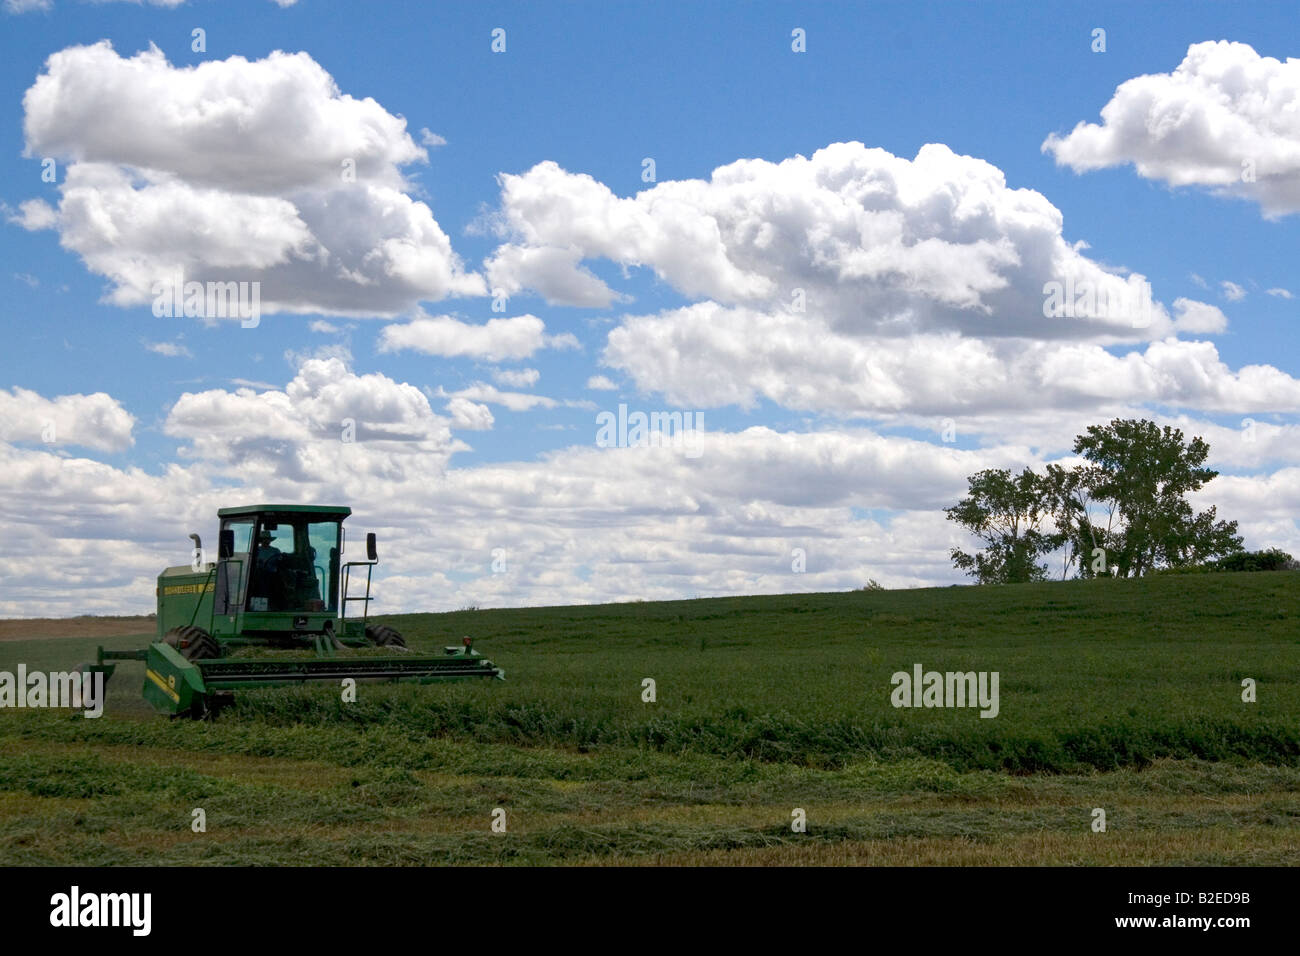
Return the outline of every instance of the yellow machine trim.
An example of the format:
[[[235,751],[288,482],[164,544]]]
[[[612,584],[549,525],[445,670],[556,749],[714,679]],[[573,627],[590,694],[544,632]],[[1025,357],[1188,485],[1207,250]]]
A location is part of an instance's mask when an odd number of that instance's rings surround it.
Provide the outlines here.
[[[146,677],[152,681],[168,695],[174,702],[179,703],[179,694],[157,673],[151,669],[146,669]]]

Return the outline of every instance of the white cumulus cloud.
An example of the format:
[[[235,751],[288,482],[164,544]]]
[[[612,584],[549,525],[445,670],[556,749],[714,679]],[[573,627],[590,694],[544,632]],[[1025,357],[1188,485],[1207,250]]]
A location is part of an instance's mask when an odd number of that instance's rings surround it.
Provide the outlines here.
[[[323,476],[361,475],[372,468],[392,477],[442,468],[454,453],[466,447],[451,437],[448,419],[434,413],[425,394],[413,385],[397,382],[380,373],[356,374],[340,358],[310,358],[301,363],[293,380],[283,389],[258,391],[250,387],[183,394],[174,404],[163,425],[164,433],[188,442],[181,455],[245,471],[250,482],[279,474],[305,482],[322,480]],[[366,446],[366,455],[355,452],[356,446]]]
[[[60,158],[67,166],[57,211],[29,202],[19,205],[22,226],[58,229],[63,246],[79,254],[89,269],[110,279],[109,301],[124,307],[152,302],[157,283],[171,281],[179,270],[187,281],[259,281],[263,312],[319,312],[356,316],[401,314],[421,301],[485,293],[482,276],[466,271],[428,205],[414,198],[402,168],[428,159],[406,130],[406,123],[372,99],[348,96],[308,54],[276,51],[257,61],[238,56],[175,68],[155,46],[126,59],[104,41],[54,52],[23,100],[26,156]]]
[[[7,391],[0,388],[0,442],[39,442],[52,446],[72,445],[109,452],[123,451],[134,443],[132,432],[135,419],[118,401],[105,393],[65,395],[48,399],[33,391],[17,387]]]
[[[452,428],[466,430],[486,430],[491,429],[494,423],[494,417],[487,406],[462,397],[454,397],[446,404],[446,410],[452,418]]]
[[[1217,306],[1181,297],[1173,301],[1175,316],[1175,329],[1179,332],[1194,334],[1212,334],[1224,332],[1227,327],[1227,318]]]
[[[1050,135],[1041,146],[1061,163],[1079,172],[1132,163],[1140,176],[1178,186],[1200,185],[1224,195],[1258,202],[1265,216],[1275,218],[1300,210],[1300,58],[1281,60],[1261,55],[1249,44],[1223,40],[1191,44],[1183,61],[1170,73],[1137,76],[1122,83],[1101,111],[1101,124],[1081,122],[1066,136]]]
[[[780,309],[815,317],[843,335],[905,335],[917,332],[959,331],[965,334],[1129,341],[1164,337],[1172,328],[1165,308],[1151,299],[1141,276],[1106,270],[1063,237],[1063,215],[1039,192],[1009,187],[999,168],[937,144],[926,145],[910,160],[858,143],[835,143],[812,154],[773,162],[747,158],[716,169],[708,180],[665,181],[625,199],[589,175],[568,172],[552,161],[542,162],[520,175],[501,175],[501,208],[494,221],[505,240],[485,266],[492,286],[510,292],[532,288],[554,303],[604,307],[624,297],[582,265],[587,260],[608,259],[626,268],[647,267],[685,297],[770,311]],[[1138,329],[1130,317],[1106,314],[1098,305],[1084,306],[1069,323],[1044,318],[1045,286],[1052,281],[1095,290],[1095,300],[1139,290],[1133,308],[1150,318]]]
[[[446,357],[472,357],[495,361],[527,358],[547,345],[544,322],[534,315],[526,314],[517,317],[491,319],[482,325],[468,323],[446,315],[421,317],[405,324],[384,326],[377,346],[382,353],[409,350]]]
[[[1300,412],[1300,380],[1266,364],[1229,369],[1211,343],[1166,339],[1120,355],[1094,343],[1039,342],[1006,338],[978,339],[949,332],[913,335],[909,337],[849,336],[808,317],[703,303],[654,315],[628,316],[609,335],[602,362],[629,374],[640,390],[659,392],[681,407],[754,406],[760,398],[796,410],[865,417],[905,414],[956,416],[1019,412],[1029,404],[1038,409],[1078,410],[1151,402],[1225,411]],[[1226,321],[1217,308],[1183,299],[1180,320],[1200,331],[1221,331]]]

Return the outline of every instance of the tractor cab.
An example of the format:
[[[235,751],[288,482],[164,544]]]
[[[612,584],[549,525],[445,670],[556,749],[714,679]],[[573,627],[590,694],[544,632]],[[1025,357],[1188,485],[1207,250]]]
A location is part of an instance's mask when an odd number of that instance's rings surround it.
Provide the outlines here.
[[[237,566],[248,585],[238,593],[244,594],[243,609],[254,612],[338,612],[339,562],[343,514],[330,515],[295,512],[258,512],[253,514],[221,516],[221,540],[231,548],[221,554]]]
[[[353,566],[373,564],[373,550],[368,561],[341,563],[344,538],[342,523],[352,512],[346,507],[260,505],[220,509],[219,543],[213,600],[214,628],[218,635],[232,637],[246,634],[300,636],[333,632],[338,626],[347,600],[358,600],[342,594],[341,582]]]

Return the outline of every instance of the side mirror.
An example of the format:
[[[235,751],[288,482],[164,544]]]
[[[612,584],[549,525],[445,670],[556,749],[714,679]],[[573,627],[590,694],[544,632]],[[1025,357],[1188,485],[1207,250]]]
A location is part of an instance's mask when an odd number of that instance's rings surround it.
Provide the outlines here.
[[[221,561],[232,557],[234,552],[234,533],[233,529],[224,529],[219,532],[219,541],[218,556]]]
[[[377,562],[377,555],[376,534],[370,531],[367,535],[366,541],[367,557],[370,562]]]

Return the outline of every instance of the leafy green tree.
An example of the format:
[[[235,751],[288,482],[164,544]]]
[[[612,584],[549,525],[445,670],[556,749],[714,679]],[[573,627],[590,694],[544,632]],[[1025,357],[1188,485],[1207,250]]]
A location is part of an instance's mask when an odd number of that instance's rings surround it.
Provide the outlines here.
[[[1084,507],[1084,517],[1074,510],[1075,524],[1067,533],[1078,545],[1086,542],[1106,549],[1108,564],[1120,576],[1138,576],[1161,567],[1183,567],[1242,550],[1236,522],[1218,521],[1213,507],[1197,514],[1184,498],[1217,476],[1217,472],[1204,466],[1210,447],[1198,436],[1187,443],[1181,430],[1145,420],[1114,420],[1108,426],[1092,425],[1075,441],[1074,453],[1083,455],[1091,465],[1081,468],[1077,477],[1064,484],[1079,496],[1103,503],[1116,523],[1109,523],[1102,536]]]
[[[1066,576],[1071,565],[1077,564],[1079,577],[1092,578],[1109,573],[1105,560],[1106,553],[1113,548],[1119,520],[1118,510],[1115,501],[1099,501],[1094,498],[1094,491],[1102,477],[1100,469],[1090,465],[1083,465],[1072,468],[1048,464],[1045,482],[1046,506],[1052,511],[1055,524],[1064,546],[1062,550],[1062,579]]]
[[[954,548],[950,555],[957,568],[976,578],[979,583],[1011,583],[1040,580],[1047,576],[1047,565],[1039,563],[1041,558],[1059,548],[1065,539],[1060,533],[1043,530],[1052,519],[1050,488],[1045,478],[1027,468],[1017,476],[1005,469],[984,470],[968,478],[968,496],[946,512],[948,519],[955,521],[982,540],[987,547],[973,555]]]
[[[1180,430],[1149,421],[1115,419],[1110,424],[1091,426],[1075,440],[1073,451],[1086,460],[1073,468],[1050,464],[1042,477],[1027,468],[1017,477],[1007,470],[985,470],[969,478],[969,496],[945,513],[984,541],[986,548],[972,555],[955,548],[950,553],[955,566],[986,584],[1044,579],[1047,572],[1040,559],[1060,548],[1063,578],[1076,565],[1079,577],[1144,575],[1155,570],[1189,568],[1242,552],[1236,522],[1218,520],[1215,507],[1196,514],[1186,498],[1219,474],[1203,466],[1210,448],[1199,436],[1187,442]]]

